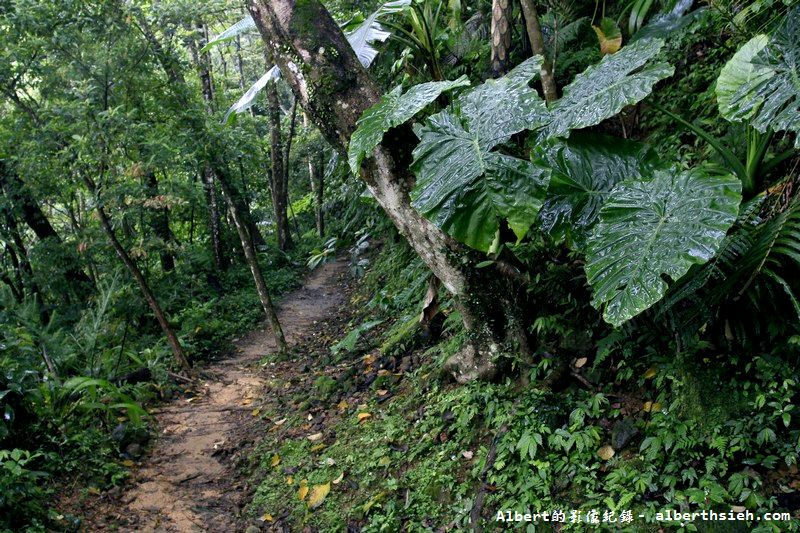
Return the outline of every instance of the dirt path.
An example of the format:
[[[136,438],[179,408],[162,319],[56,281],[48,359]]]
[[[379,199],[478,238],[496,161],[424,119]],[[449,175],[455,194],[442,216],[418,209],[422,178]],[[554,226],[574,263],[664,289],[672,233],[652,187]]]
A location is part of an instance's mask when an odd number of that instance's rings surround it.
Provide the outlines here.
[[[254,399],[263,385],[262,369],[257,362],[274,348],[267,325],[263,329],[254,331],[234,345],[234,356],[205,369],[210,378],[197,387],[197,397],[176,400],[159,409],[155,420],[160,434],[155,445],[120,496],[113,518],[89,529],[102,529],[107,525],[121,531],[235,531],[241,527],[237,519],[243,494],[230,461],[224,461],[223,457],[240,448],[247,440],[246,425],[259,423],[251,414]],[[347,298],[337,286],[346,271],[346,261],[324,264],[309,276],[303,287],[286,296],[279,309],[280,320],[290,346],[314,330],[315,323],[335,313]]]

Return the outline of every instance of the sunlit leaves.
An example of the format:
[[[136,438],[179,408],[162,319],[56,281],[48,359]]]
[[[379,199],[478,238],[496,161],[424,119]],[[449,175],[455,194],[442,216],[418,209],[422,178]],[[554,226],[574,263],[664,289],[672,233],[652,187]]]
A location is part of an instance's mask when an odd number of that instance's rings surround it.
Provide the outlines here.
[[[713,257],[726,232],[735,220],[741,198],[739,181],[731,175],[713,176],[700,168],[691,171],[657,170],[651,179],[623,181],[614,188],[600,213],[600,222],[595,227],[588,244],[586,270],[588,281],[594,291],[593,306],[604,309],[604,319],[616,327],[645,310],[662,298],[667,288],[664,277],[677,280],[694,264],[701,264]]]

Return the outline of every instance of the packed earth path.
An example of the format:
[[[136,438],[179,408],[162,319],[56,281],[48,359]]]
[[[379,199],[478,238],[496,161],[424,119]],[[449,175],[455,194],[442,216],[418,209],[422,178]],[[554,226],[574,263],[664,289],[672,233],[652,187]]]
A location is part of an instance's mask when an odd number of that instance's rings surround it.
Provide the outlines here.
[[[196,396],[176,399],[155,411],[154,423],[158,432],[155,444],[125,486],[112,510],[107,511],[105,517],[96,516],[86,524],[90,530],[145,531],[235,531],[244,529],[238,515],[246,497],[242,484],[237,478],[233,462],[222,458],[252,442],[247,430],[259,421],[252,415],[254,401],[263,386],[266,372],[258,362],[275,348],[269,327],[264,322],[260,328],[248,334],[234,344],[232,356],[203,369],[204,379],[194,387]],[[333,315],[346,301],[346,295],[339,285],[347,269],[347,261],[337,261],[322,265],[309,275],[302,287],[286,296],[279,305],[279,318],[290,347],[314,330],[315,324]]]

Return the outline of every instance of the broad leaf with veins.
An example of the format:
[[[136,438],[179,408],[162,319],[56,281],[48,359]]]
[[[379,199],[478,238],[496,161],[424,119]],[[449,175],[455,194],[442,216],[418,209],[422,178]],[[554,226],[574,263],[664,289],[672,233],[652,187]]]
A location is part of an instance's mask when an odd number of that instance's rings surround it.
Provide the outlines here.
[[[588,281],[594,291],[592,306],[604,309],[604,319],[616,327],[647,309],[663,297],[667,287],[664,277],[676,280],[683,276],[693,264],[702,264],[714,256],[727,231],[735,221],[741,199],[741,182],[732,175],[713,175],[702,169],[682,170],[655,170],[651,179],[622,181],[612,190],[606,203],[600,211],[600,222],[595,226],[587,248],[585,269]]]
[[[421,142],[414,151],[412,168],[418,179],[412,194],[412,204],[423,214],[456,238],[475,248],[487,251],[503,219],[520,239],[525,235],[541,206],[546,188],[545,170],[530,162],[492,151],[496,146],[506,142],[517,132],[542,126],[548,117],[545,104],[528,84],[539,71],[542,61],[541,56],[535,56],[519,65],[505,76],[485,83],[460,95],[447,109],[428,118],[422,127],[415,128]]]
[[[547,196],[539,216],[540,228],[556,239],[568,238],[572,247],[579,250],[583,248],[590,231],[598,217],[600,209],[616,184],[626,179],[640,179],[651,174],[659,162],[655,153],[647,144],[604,135],[579,132],[572,133],[568,140],[561,140],[536,147],[532,153],[533,161],[549,169],[550,177]]]
[[[783,24],[772,36],[762,35],[755,36],[738,51],[723,68],[718,79],[716,90],[720,113],[727,119],[734,122],[746,121],[757,130],[763,133],[768,130],[800,133],[800,8],[795,8],[786,18]],[[800,147],[800,134],[795,139],[795,147]]]
[[[469,81],[465,75],[455,81],[429,82],[413,86],[406,93],[402,95],[402,86],[398,86],[390,92],[382,96],[379,102],[364,112],[357,123],[357,128],[351,137],[348,152],[348,160],[352,173],[357,174],[364,156],[369,156],[388,130],[407,121],[432,102],[443,92],[469,85]]]
[[[564,88],[563,95],[551,108],[551,119],[544,131],[544,137],[557,137],[567,135],[570,130],[583,128],[595,125],[617,114],[626,106],[634,104],[648,96],[657,82],[673,74],[674,68],[665,62],[647,63],[661,51],[664,43],[658,39],[645,39],[629,44],[616,53],[604,56],[598,64],[589,67]]]

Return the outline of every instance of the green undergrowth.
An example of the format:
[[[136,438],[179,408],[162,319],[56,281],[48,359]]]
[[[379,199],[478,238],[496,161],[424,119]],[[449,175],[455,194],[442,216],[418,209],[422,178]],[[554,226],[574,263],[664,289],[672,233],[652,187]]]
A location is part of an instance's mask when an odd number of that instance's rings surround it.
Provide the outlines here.
[[[88,310],[73,320],[52,315],[46,323],[33,305],[17,305],[5,294],[0,314],[0,508],[0,531],[70,530],[81,527],[80,518],[55,509],[54,504],[66,479],[79,489],[70,491],[79,500],[121,483],[146,444],[149,421],[143,406],[152,405],[182,391],[168,375],[173,363],[172,355],[146,306],[122,272],[112,282],[104,286]],[[197,365],[228,355],[231,339],[253,328],[264,318],[247,268],[242,265],[232,266],[217,279],[209,283],[204,262],[180,264],[177,270],[151,282],[163,305],[190,359]],[[260,254],[261,265],[275,298],[299,285],[306,270],[305,259],[318,240],[313,238],[299,242],[287,256],[270,246]],[[47,355],[56,369],[58,377],[41,378],[43,353]],[[150,372],[145,375],[126,383],[124,377],[142,371]]]
[[[352,328],[368,320],[386,319],[389,325],[366,338],[358,351],[338,357],[334,366],[316,368],[312,388],[293,383],[281,408],[265,415],[285,423],[259,443],[252,459],[255,491],[246,516],[264,526],[281,520],[293,529],[308,526],[321,531],[342,531],[350,527],[367,531],[409,531],[468,530],[477,495],[482,494],[482,528],[551,531],[547,524],[507,523],[495,520],[499,510],[524,513],[564,510],[564,530],[689,531],[798,531],[798,513],[785,494],[800,486],[797,468],[800,434],[796,405],[798,350],[793,342],[759,354],[733,354],[703,343],[675,347],[669,338],[654,346],[652,337],[640,338],[619,331],[586,345],[585,340],[571,343],[583,347],[585,359],[570,360],[570,369],[549,388],[536,386],[553,369],[552,358],[540,357],[529,373],[530,386],[513,373],[493,383],[480,382],[457,387],[441,370],[442,362],[464,342],[459,323],[450,310],[440,340],[432,346],[407,338],[407,349],[396,340],[412,329],[410,318],[418,315],[425,286],[426,274],[404,248],[387,243],[373,261],[356,300]],[[732,529],[715,529],[713,523],[656,522],[658,512],[727,511],[742,507],[758,515],[777,511],[793,513],[791,521],[737,523]],[[389,378],[365,388],[354,378],[371,370],[364,362],[385,360],[411,356],[420,363],[408,372],[389,372]],[[310,413],[325,420],[322,436],[311,440],[305,425]],[[317,507],[311,497],[317,487],[330,488]],[[582,523],[571,523],[572,510],[582,512]],[[595,509],[600,524],[586,523]],[[629,510],[633,522],[618,522]]]

